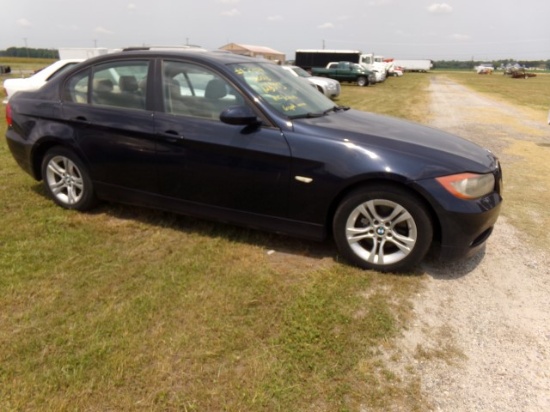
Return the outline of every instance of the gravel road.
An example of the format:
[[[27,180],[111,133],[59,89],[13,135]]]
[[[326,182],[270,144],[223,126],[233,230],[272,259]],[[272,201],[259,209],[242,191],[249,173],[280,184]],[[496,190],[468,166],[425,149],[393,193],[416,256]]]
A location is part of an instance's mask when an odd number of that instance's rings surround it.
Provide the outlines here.
[[[523,234],[502,216],[484,252],[470,260],[446,265],[429,261],[422,266],[426,274],[425,288],[413,301],[416,318],[397,345],[400,352],[395,366],[397,372],[413,374],[420,379],[422,391],[434,411],[550,411],[550,257],[548,251],[534,249],[525,242]],[[506,163],[514,160],[505,150],[516,139],[531,140],[544,146],[550,143],[550,130],[545,117],[540,119],[526,109],[480,95],[442,76],[433,76],[430,84],[432,126],[452,132],[489,148],[501,158],[506,177]]]

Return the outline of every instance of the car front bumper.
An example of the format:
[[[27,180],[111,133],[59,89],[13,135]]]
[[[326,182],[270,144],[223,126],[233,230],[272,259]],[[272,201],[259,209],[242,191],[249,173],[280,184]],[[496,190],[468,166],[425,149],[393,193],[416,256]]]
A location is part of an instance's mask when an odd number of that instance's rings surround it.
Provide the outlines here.
[[[502,201],[501,193],[502,183],[500,172],[496,170],[497,184],[494,192],[480,199],[468,200],[459,199],[450,194],[438,183],[434,181],[427,181],[422,185],[430,194],[431,204],[435,214],[436,233],[432,255],[444,260],[453,260],[474,255],[483,247],[490,236],[500,213]]]

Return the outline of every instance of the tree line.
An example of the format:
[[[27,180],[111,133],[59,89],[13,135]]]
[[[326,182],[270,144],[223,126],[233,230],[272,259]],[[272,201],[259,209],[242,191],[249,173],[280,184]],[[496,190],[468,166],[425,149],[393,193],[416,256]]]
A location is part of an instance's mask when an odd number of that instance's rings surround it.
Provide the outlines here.
[[[536,68],[544,70],[550,70],[550,60],[545,60],[525,61],[510,59],[501,59],[503,60],[483,61],[476,61],[472,60],[468,61],[458,61],[454,60],[448,61],[433,61],[433,67],[436,69],[461,70],[471,70],[475,67],[481,64],[492,64],[494,68],[498,68],[509,65],[518,64],[527,68]]]
[[[15,57],[36,58],[59,59],[59,54],[58,50],[54,49],[28,48],[26,47],[11,47],[5,50],[0,50],[0,57]]]

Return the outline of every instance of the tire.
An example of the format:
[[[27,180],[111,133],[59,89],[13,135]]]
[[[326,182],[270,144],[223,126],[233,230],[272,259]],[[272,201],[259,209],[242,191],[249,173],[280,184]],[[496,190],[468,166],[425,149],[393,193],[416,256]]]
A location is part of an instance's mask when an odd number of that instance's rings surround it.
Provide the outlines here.
[[[372,269],[383,272],[400,272],[409,271],[423,259],[429,250],[433,236],[433,226],[430,218],[425,208],[418,199],[404,190],[397,187],[381,185],[373,185],[352,193],[343,200],[336,211],[333,222],[333,235],[340,254],[349,262],[364,269]]]
[[[368,85],[368,81],[367,77],[363,76],[359,76],[357,79],[357,82],[358,86],[363,87]]]
[[[66,209],[72,209],[82,211],[88,210],[94,206],[96,202],[92,181],[86,168],[82,162],[72,151],[60,147],[56,147],[48,151],[44,157],[42,164],[42,176],[46,192],[56,204]]]

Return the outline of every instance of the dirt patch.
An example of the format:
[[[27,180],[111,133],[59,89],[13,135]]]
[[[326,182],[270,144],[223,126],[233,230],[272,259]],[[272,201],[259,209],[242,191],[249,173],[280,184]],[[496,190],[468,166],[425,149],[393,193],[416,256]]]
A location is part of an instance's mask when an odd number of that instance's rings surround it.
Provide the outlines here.
[[[527,241],[529,235],[511,224],[504,211],[484,251],[472,259],[451,264],[428,262],[424,263],[425,289],[414,298],[415,320],[397,343],[396,353],[386,354],[386,359],[404,379],[410,379],[410,375],[420,378],[422,391],[435,411],[550,411],[550,258],[548,252]],[[521,155],[507,149],[519,140],[532,142],[545,150],[550,142],[550,128],[538,113],[483,96],[442,76],[433,76],[430,88],[432,99],[430,115],[432,125],[459,135],[489,148],[501,158],[505,175],[507,165],[522,160]],[[537,213],[549,213],[547,209],[533,211]]]

